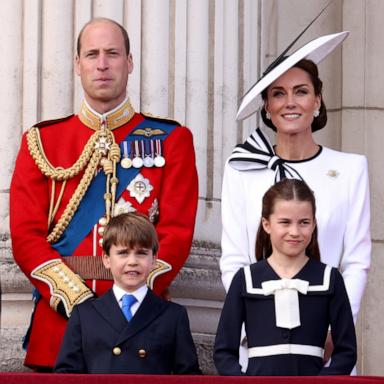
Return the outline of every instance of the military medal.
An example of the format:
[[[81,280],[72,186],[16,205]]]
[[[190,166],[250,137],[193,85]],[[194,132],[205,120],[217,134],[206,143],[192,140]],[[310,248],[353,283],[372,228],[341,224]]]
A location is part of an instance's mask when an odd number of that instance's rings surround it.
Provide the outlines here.
[[[134,156],[135,156],[133,160],[132,159],[132,164],[134,168],[141,168],[143,165],[143,160],[140,155],[139,147],[139,143],[140,142],[136,141],[134,143],[135,152]]]
[[[121,164],[122,168],[128,169],[128,168],[132,167],[132,160],[130,158],[126,157],[121,160]]]
[[[153,153],[154,155],[153,142],[151,139],[150,141],[141,142],[143,143],[143,146],[145,142],[146,151],[145,149],[144,165],[146,167],[153,167],[154,164]]]
[[[123,143],[123,152],[124,156],[122,160],[121,161],[121,166],[126,169],[130,168],[132,165],[132,161],[130,158],[130,153],[128,150],[128,144],[125,140]]]
[[[155,166],[158,167],[163,167],[165,164],[165,159],[162,155],[162,143],[160,139],[156,139],[156,155],[154,161]]]
[[[158,219],[159,215],[159,207],[158,200],[155,198],[151,206],[148,210],[148,216],[149,220],[153,223],[156,223]]]
[[[113,216],[116,216],[120,214],[132,212],[135,212],[136,210],[129,201],[126,201],[122,198],[121,197],[117,203],[116,203],[114,207],[114,211]]]
[[[143,202],[145,198],[149,197],[152,190],[153,190],[153,186],[150,183],[149,179],[144,178],[140,173],[130,182],[130,183],[126,189],[130,192],[130,196],[135,198],[140,205]]]

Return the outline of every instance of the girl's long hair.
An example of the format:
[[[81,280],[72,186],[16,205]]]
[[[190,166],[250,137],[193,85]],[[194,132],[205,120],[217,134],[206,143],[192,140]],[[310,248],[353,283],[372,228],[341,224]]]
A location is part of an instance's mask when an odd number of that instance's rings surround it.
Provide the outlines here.
[[[289,201],[293,200],[303,202],[308,202],[312,205],[313,217],[315,220],[316,207],[314,194],[304,181],[295,179],[284,179],[272,186],[264,195],[262,201],[262,218],[269,220],[270,215],[274,213],[274,207],[277,200],[282,200]],[[257,233],[256,242],[256,248],[255,252],[257,261],[268,258],[272,253],[272,246],[269,234],[263,229],[262,220],[260,220],[259,228]],[[316,225],[312,234],[311,240],[306,249],[306,255],[310,258],[317,260],[320,260],[320,254],[317,236],[317,225]]]

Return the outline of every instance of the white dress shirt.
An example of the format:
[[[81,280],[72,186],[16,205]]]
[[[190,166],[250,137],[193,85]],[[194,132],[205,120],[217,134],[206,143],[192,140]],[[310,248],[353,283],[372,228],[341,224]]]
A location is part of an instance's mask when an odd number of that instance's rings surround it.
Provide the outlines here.
[[[133,317],[135,315],[146,295],[148,291],[148,289],[147,285],[143,285],[138,289],[132,292],[128,292],[124,290],[115,284],[113,286],[113,292],[120,307],[121,309],[122,305],[122,297],[126,294],[134,295],[137,300],[130,308]]]

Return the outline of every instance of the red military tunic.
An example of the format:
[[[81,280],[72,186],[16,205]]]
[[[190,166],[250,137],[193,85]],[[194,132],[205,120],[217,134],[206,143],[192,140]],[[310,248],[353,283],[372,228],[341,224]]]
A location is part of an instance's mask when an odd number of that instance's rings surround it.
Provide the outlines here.
[[[53,291],[52,284],[30,274],[56,259],[63,260],[62,256],[51,245],[47,240],[47,235],[60,217],[75,191],[80,181],[84,171],[67,181],[59,208],[49,229],[48,216],[52,187],[52,181],[42,174],[31,154],[24,134],[11,185],[10,200],[10,213],[12,245],[15,261],[43,297],[38,301],[34,314],[25,364],[31,367],[53,367],[65,329],[66,321],[64,317],[52,309]],[[173,269],[155,277],[153,290],[160,295],[170,284],[188,257],[192,240],[196,214],[198,186],[192,135],[186,127],[177,126],[164,141],[163,153],[166,163],[164,167],[140,168],[140,176],[150,186],[143,200],[131,195],[131,191],[125,190],[121,196],[131,208],[149,216],[158,216],[155,224],[160,243],[158,258],[170,264]],[[46,158],[53,167],[69,168],[76,162],[89,139],[95,131],[94,121],[88,121],[83,118],[91,110],[84,105],[81,114],[43,124],[39,129],[42,145]],[[119,143],[144,120],[144,116],[133,112],[129,104],[125,102],[113,112],[115,117],[120,115],[124,117],[124,124],[111,127],[117,144]],[[102,256],[99,225],[95,225],[94,229],[86,236],[73,253],[78,256]],[[86,284],[98,296],[107,291],[112,285],[112,280],[86,280]],[[55,197],[59,196],[62,183],[56,182]],[[132,111],[127,118],[127,109]]]

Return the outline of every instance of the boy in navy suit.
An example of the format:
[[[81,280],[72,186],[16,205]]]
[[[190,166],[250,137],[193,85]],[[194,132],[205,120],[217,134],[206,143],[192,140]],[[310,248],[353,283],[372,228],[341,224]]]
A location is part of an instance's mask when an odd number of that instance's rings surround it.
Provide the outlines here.
[[[54,371],[60,373],[118,373],[147,374],[200,374],[195,346],[191,335],[187,313],[184,307],[157,297],[146,284],[151,272],[155,265],[158,248],[158,238],[154,227],[144,216],[133,213],[119,215],[111,219],[105,231],[103,245],[103,265],[112,272],[114,283],[113,288],[99,298],[89,300],[76,306],[69,320]]]

